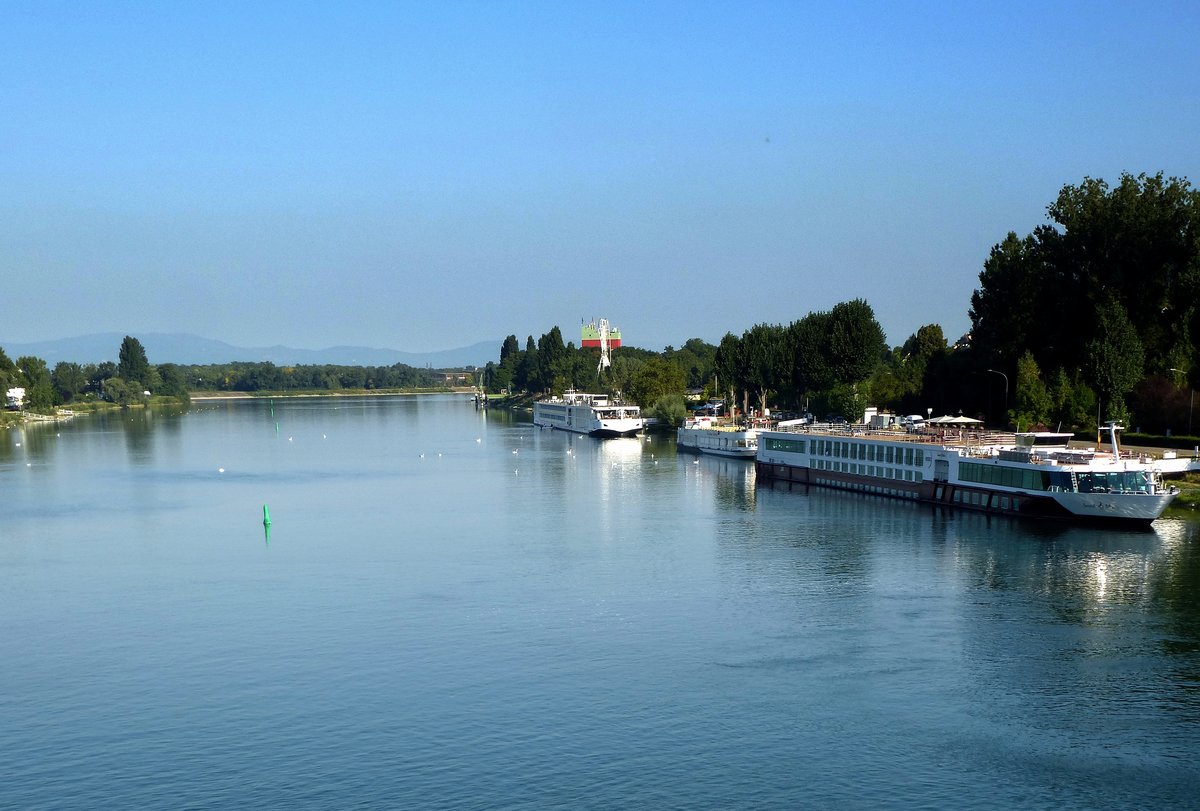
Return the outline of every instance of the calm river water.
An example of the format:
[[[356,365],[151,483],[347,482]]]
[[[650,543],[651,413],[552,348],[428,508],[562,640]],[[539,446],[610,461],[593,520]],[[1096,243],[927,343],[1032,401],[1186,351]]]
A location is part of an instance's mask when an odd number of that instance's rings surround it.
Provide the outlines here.
[[[14,808],[824,808],[1196,808],[1200,794],[1200,526],[1161,519],[1151,532],[1097,531],[1016,522],[837,492],[756,488],[751,464],[676,455],[673,438],[600,441],[536,429],[521,415],[476,412],[466,397],[441,396],[195,403],[187,413],[133,411],[0,432],[0,804]],[[273,520],[268,541],[261,520],[265,504]]]

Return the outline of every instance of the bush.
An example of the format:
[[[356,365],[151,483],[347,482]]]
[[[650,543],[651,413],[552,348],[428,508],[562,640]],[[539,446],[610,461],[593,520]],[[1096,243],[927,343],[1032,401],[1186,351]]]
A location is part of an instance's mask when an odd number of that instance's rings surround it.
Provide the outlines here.
[[[682,395],[676,394],[663,395],[656,400],[651,410],[651,415],[662,423],[676,428],[682,425],[688,415],[686,403]]]

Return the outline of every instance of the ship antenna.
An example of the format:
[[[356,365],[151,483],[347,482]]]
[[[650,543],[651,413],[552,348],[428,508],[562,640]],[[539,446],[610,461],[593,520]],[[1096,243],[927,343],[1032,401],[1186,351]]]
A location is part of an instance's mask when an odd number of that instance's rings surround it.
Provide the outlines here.
[[[602,318],[599,322],[600,356],[597,371],[598,376],[604,368],[611,368],[611,360],[609,340],[609,324],[607,320]]]

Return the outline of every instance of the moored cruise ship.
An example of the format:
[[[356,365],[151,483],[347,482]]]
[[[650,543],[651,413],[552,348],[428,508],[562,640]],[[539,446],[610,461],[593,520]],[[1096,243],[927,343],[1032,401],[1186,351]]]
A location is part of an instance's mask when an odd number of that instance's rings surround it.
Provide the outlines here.
[[[642,430],[644,423],[638,406],[624,403],[617,400],[610,402],[608,395],[566,391],[562,397],[553,397],[537,401],[533,405],[533,421],[535,425],[602,437],[621,437],[634,436]]]
[[[677,431],[677,449],[734,458],[754,459],[757,451],[759,429],[732,424],[713,417],[700,416],[688,419]]]
[[[755,474],[762,479],[825,486],[1012,515],[1148,523],[1159,517],[1178,492],[1165,486],[1151,459],[1121,454],[1117,437],[1120,426],[1109,424],[1111,450],[1068,448],[1071,434],[1019,433],[1005,441],[983,434],[965,434],[954,439],[890,431],[870,432],[863,429],[836,432],[813,429],[760,431]]]

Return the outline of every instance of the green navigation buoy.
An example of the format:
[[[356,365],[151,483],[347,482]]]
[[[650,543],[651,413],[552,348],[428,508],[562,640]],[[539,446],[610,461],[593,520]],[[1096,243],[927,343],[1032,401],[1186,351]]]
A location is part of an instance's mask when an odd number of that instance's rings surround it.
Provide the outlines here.
[[[267,504],[263,504],[263,525],[268,526],[272,524]]]

